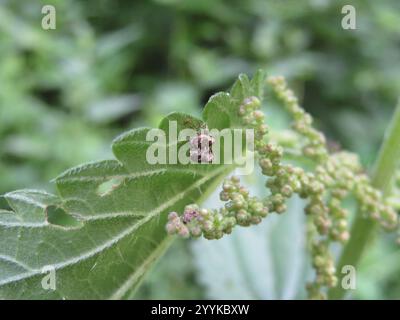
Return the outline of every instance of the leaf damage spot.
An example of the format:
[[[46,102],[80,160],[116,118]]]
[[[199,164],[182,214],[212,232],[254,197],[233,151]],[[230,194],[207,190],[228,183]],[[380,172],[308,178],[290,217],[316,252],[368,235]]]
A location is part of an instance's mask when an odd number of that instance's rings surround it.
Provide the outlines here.
[[[96,193],[101,197],[102,197],[106,196],[110,194],[123,183],[124,179],[123,177],[119,177],[117,178],[113,178],[101,184],[97,187]]]
[[[60,207],[52,205],[46,207],[45,211],[46,215],[46,221],[50,223],[51,224],[67,228],[78,228],[83,226],[83,223],[71,215],[66,212],[65,210]]]

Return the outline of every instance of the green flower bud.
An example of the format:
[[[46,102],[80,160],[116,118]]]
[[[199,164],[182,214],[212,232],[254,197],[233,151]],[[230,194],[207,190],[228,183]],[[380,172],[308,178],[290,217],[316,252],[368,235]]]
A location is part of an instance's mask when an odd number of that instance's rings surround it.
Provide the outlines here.
[[[276,205],[275,208],[275,212],[279,214],[284,213],[286,210],[287,212],[287,206],[284,204],[278,204],[280,205]]]
[[[261,223],[262,220],[261,217],[257,216],[252,216],[250,219],[251,223],[253,224],[257,224]]]
[[[229,194],[227,192],[223,191],[221,192],[220,193],[220,200],[223,201],[228,201],[229,199]]]
[[[288,185],[284,185],[281,190],[282,195],[289,198],[290,197],[292,196],[293,192],[292,187]]]

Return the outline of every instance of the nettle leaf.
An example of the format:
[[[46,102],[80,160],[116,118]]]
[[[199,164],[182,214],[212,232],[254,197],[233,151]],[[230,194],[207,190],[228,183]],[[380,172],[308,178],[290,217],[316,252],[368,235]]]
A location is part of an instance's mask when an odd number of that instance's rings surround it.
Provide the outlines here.
[[[221,130],[225,128],[240,128],[241,121],[237,112],[237,108],[232,108],[232,106],[237,106],[243,102],[243,100],[251,96],[255,96],[262,98],[264,94],[265,80],[266,76],[264,70],[258,70],[251,81],[249,80],[247,76],[243,74],[239,75],[238,79],[233,86],[230,93],[224,92],[220,92],[212,96],[207,103],[203,112],[203,117],[210,129],[215,128]]]
[[[146,141],[146,135],[151,128],[138,128],[123,134],[114,140],[112,149],[116,159],[89,163],[68,170],[55,179],[58,195],[52,195],[42,191],[22,190],[9,193],[3,196],[8,206],[0,211],[0,298],[21,299],[119,299],[130,298],[151,266],[163,253],[173,238],[166,235],[165,227],[168,211],[182,211],[185,205],[203,200],[234,167],[226,165],[172,164],[150,164],[146,159],[146,151],[153,141]],[[226,116],[224,126],[233,125],[240,97],[256,94],[259,81],[263,81],[258,73],[256,83],[251,83],[242,75],[236,84],[232,94],[225,103],[217,99],[220,94],[211,98],[204,112],[204,121],[179,113],[170,114],[160,124],[160,129],[167,129],[171,119],[177,121],[178,129],[189,128],[198,129],[207,125],[212,128],[224,109]],[[45,290],[42,285],[43,278],[48,274],[49,266],[54,269],[56,277],[56,290]],[[167,154],[178,143],[167,136]]]

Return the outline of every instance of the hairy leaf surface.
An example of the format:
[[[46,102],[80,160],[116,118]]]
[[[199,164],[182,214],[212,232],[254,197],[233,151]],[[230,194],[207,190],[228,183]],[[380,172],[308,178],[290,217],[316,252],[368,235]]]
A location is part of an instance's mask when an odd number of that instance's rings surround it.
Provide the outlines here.
[[[22,299],[118,299],[130,297],[150,267],[162,254],[172,240],[166,233],[164,228],[168,212],[173,211],[181,212],[185,205],[203,200],[233,167],[225,165],[175,164],[149,164],[146,158],[146,152],[152,141],[146,141],[146,135],[150,128],[138,128],[123,134],[114,140],[112,147],[115,159],[89,163],[68,170],[55,179],[58,195],[35,190],[19,190],[4,195],[7,205],[0,213],[0,298]],[[160,123],[160,129],[167,129],[170,120],[178,121],[178,129],[189,128],[198,129],[206,124],[211,128],[228,128],[237,124],[236,113],[238,105],[244,97],[256,94],[264,79],[259,72],[251,83],[245,76],[241,76],[234,86],[231,95],[223,93],[211,97],[204,111],[204,121],[179,113],[170,114]],[[56,290],[45,290],[42,285],[43,278],[49,274],[48,266],[54,269],[56,276]],[[178,142],[167,139],[167,153]]]

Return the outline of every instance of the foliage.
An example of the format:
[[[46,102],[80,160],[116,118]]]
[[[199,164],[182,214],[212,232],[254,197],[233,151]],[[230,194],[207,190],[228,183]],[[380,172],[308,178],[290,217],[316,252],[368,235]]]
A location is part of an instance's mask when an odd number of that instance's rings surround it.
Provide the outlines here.
[[[114,140],[112,147],[116,159],[94,162],[73,168],[58,176],[55,180],[59,197],[37,190],[22,190],[4,194],[11,210],[3,210],[0,218],[1,242],[13,244],[2,247],[0,256],[2,264],[0,286],[1,297],[10,298],[82,298],[86,297],[109,298],[123,298],[135,289],[153,261],[162,253],[169,240],[164,229],[167,211],[180,210],[189,201],[197,201],[207,194],[207,189],[211,187],[233,167],[222,164],[205,166],[193,164],[161,165],[149,165],[146,153],[151,142],[146,139],[149,128],[131,130]],[[202,121],[183,114],[175,113],[166,117],[158,127],[168,133],[170,121],[177,121],[179,131],[185,128],[203,127]],[[242,100],[233,93],[228,105],[214,96],[210,101],[215,108],[207,109],[206,117],[217,119],[221,108],[232,114]],[[46,293],[39,284],[43,268],[49,265],[55,268],[59,284],[58,290]],[[253,95],[264,81],[264,77],[255,77],[250,87],[245,86],[240,77],[233,88],[239,97]],[[167,153],[178,141],[167,139]]]
[[[356,32],[340,29],[340,8],[346,1],[316,0],[276,2],[260,0],[238,1],[215,0],[209,1],[154,0],[150,1],[102,0],[96,2],[71,0],[24,1],[2,0],[0,9],[0,194],[24,187],[45,189],[51,193],[55,192],[54,185],[43,184],[64,169],[92,159],[111,158],[107,142],[118,133],[142,125],[156,126],[165,114],[175,111],[199,115],[210,94],[228,86],[238,72],[253,73],[256,68],[263,67],[274,74],[283,74],[289,79],[308,111],[315,116],[318,126],[327,134],[329,145],[336,147],[336,142],[360,154],[364,164],[371,165],[400,89],[398,52],[399,20],[399,2],[395,0],[382,1],[364,0],[352,1],[358,12]],[[182,244],[183,250],[174,245],[166,258],[162,260],[139,293],[142,298],[155,298],[155,289],[145,291],[146,286],[153,287],[156,280],[167,288],[173,287],[176,277],[175,272],[182,264],[181,259],[192,259],[186,244]],[[398,297],[400,283],[386,263],[378,279],[376,272],[370,273],[368,279],[373,285],[360,286],[354,297]],[[46,3],[57,7],[57,30],[47,32],[40,28],[40,7]],[[393,252],[392,240],[382,239],[377,247],[372,246],[359,270],[364,274],[375,269],[374,252]],[[195,290],[195,298],[204,297],[190,263],[182,274],[189,275],[188,281],[182,281],[181,291]],[[269,124],[280,126],[285,117],[271,100],[267,114]],[[173,297],[184,297],[178,289]],[[223,298],[229,291],[220,293]],[[397,258],[390,262],[397,265]]]

